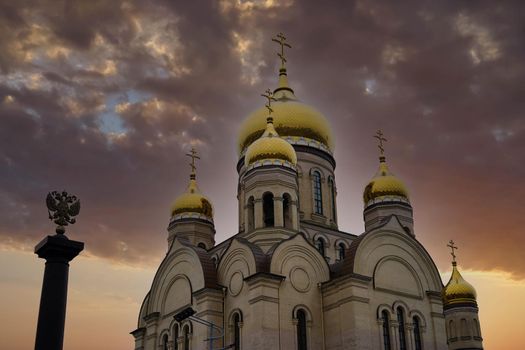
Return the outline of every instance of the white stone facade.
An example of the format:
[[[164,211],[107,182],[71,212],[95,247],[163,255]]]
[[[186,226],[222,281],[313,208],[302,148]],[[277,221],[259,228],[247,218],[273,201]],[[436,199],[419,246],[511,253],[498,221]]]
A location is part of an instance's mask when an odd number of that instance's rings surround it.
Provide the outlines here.
[[[305,148],[297,147],[298,166],[271,163],[239,169],[239,233],[214,247],[214,224],[202,219],[189,217],[171,222],[169,232],[169,250],[154,279],[152,286],[141,307],[137,330],[133,332],[137,350],[170,349],[208,349],[208,327],[188,320],[177,323],[173,315],[188,306],[194,307],[197,316],[211,322],[224,329],[224,338],[214,341],[214,350],[234,343],[238,331],[238,349],[300,349],[306,345],[307,349],[334,350],[338,349],[377,350],[389,345],[391,350],[448,350],[446,325],[441,298],[442,283],[437,269],[428,253],[418,241],[413,229],[412,210],[409,203],[376,203],[365,211],[366,231],[358,236],[337,230],[337,211],[332,207],[336,202],[333,157],[327,152],[303,152]],[[314,213],[312,170],[321,173],[322,213]],[[273,221],[266,221],[263,195],[272,193]],[[384,314],[388,315],[388,340],[385,344]],[[398,319],[399,309],[403,314],[403,322]],[[301,335],[307,343],[299,344]],[[406,346],[401,346],[402,337]]]

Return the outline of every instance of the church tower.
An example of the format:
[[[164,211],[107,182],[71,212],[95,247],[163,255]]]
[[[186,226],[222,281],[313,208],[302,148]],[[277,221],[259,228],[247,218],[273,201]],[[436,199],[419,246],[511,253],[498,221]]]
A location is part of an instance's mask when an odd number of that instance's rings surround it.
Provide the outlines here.
[[[290,237],[297,232],[299,226],[298,219],[298,210],[297,155],[292,145],[278,135],[274,127],[272,112],[272,103],[275,99],[272,92],[268,89],[262,96],[267,98],[266,108],[268,112],[265,131],[260,137],[247,147],[244,157],[244,165],[240,180],[243,190],[241,195],[245,204],[241,211],[242,219],[244,226],[244,237],[255,243],[260,243],[263,248],[268,248],[276,242]]]
[[[382,131],[379,129],[374,137],[378,139],[380,152],[379,163],[379,169],[375,175],[365,188],[363,193],[364,211],[365,231],[369,231],[373,228],[381,225],[383,221],[392,215],[396,215],[407,233],[414,236],[413,219],[413,211],[409,200],[408,191],[402,181],[400,180],[389,170],[384,153],[384,146],[383,142],[388,141],[384,137]]]
[[[452,264],[453,270],[449,281],[442,291],[443,306],[446,325],[448,350],[455,350],[466,349],[471,350],[482,350],[483,348],[480,325],[478,314],[477,296],[476,291],[473,286],[464,279],[458,270],[454,250],[457,248],[451,240],[448,246],[452,251],[452,255],[453,259]]]
[[[291,47],[282,33],[271,39],[278,44],[280,48],[278,55],[281,61],[278,84],[272,95],[272,104],[273,128],[279,136],[293,146],[297,159],[295,167],[297,174],[296,184],[298,191],[297,198],[291,198],[291,208],[297,208],[298,222],[310,224],[316,227],[324,227],[337,230],[336,183],[334,173],[336,164],[332,153],[334,140],[329,124],[324,116],[314,108],[300,101],[295,95],[294,91],[289,85],[286,65],[285,48]],[[239,201],[239,224],[241,232],[248,232],[257,225],[249,221],[250,216],[246,212],[250,212],[252,207],[247,191],[248,187],[246,174],[250,164],[246,160],[247,153],[250,145],[256,141],[266,130],[267,108],[261,107],[251,114],[241,125],[239,136],[239,151],[240,155],[237,168],[239,173],[238,197]],[[286,203],[284,198],[276,200]],[[297,230],[297,226],[293,224],[292,228]]]
[[[213,209],[211,203],[208,198],[201,194],[196,181],[196,171],[195,160],[199,158],[194,148],[192,148],[190,153],[185,155],[191,158],[191,164],[190,162],[191,171],[189,183],[186,191],[177,198],[172,205],[170,222],[168,228],[168,241],[170,246],[175,237],[185,237],[192,244],[208,250],[215,245],[215,231],[213,219]]]

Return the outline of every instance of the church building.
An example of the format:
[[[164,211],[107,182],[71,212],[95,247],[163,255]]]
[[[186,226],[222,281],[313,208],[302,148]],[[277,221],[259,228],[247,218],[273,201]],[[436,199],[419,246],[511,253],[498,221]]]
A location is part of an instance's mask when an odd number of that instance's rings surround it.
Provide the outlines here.
[[[391,171],[384,153],[382,132],[377,132],[380,152],[377,172],[363,189],[363,206],[364,232],[358,235],[340,231],[337,218],[344,210],[338,211],[333,136],[327,119],[317,110],[298,99],[288,81],[284,48],[291,47],[280,33],[274,40],[280,45],[279,56],[281,60],[277,88],[266,91],[267,104],[251,114],[240,126],[237,194],[239,231],[223,242],[216,244],[212,202],[198,188],[195,167],[196,152],[192,149],[192,170],[187,189],[174,201],[168,228],[166,255],[160,265],[139,312],[137,329],[132,332],[136,350],[272,349],[293,350],[483,350],[475,289],[463,279],[457,268],[452,241],[453,269],[449,283],[444,287],[436,264],[417,238],[408,189]],[[177,316],[184,310],[194,310],[194,316],[183,319]]]

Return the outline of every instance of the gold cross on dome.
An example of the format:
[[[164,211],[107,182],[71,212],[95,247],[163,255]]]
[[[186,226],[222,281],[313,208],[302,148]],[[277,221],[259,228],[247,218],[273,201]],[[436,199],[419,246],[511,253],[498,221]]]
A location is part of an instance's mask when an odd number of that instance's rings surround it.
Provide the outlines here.
[[[385,155],[384,154],[384,146],[383,142],[386,142],[387,140],[384,136],[383,132],[380,130],[379,129],[373,137],[379,140],[377,141],[379,142],[378,147],[380,151],[381,156]]]
[[[284,47],[292,48],[291,47],[291,45],[286,42],[286,38],[282,32],[281,32],[277,34],[275,38],[272,38],[272,42],[273,41],[279,44],[281,48],[281,52],[276,54],[278,55],[278,56],[281,60],[282,67],[284,67],[286,62],[286,60],[284,52]]]
[[[273,94],[271,90],[269,89],[267,89],[264,94],[261,94],[261,96],[265,97],[267,100],[267,104],[265,104],[265,106],[268,110],[268,114],[270,117],[273,111],[273,110],[271,107],[271,102],[276,100],[273,96]]]
[[[455,258],[456,260],[455,250],[459,249],[458,248],[453,240],[450,240],[448,245],[447,243],[447,246],[451,248],[451,254],[453,258],[453,262],[456,262]]]
[[[190,177],[195,180],[196,170],[195,160],[200,158],[197,153],[197,152],[193,146],[190,151],[190,153],[184,154],[187,156],[191,158],[191,163],[189,164],[191,168],[191,173]]]

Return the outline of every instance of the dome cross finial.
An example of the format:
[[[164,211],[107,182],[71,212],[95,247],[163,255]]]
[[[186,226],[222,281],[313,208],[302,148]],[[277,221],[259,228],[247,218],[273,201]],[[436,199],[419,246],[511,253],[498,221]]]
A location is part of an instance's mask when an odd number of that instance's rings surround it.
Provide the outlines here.
[[[281,52],[276,54],[278,55],[278,56],[281,60],[281,67],[283,68],[285,67],[286,59],[284,51],[284,47],[291,48],[291,45],[286,42],[286,38],[282,32],[281,32],[277,34],[275,38],[272,38],[272,42],[273,41],[279,44],[281,48]]]
[[[266,102],[265,106],[268,110],[267,124],[268,123],[273,123],[273,118],[272,116],[273,110],[271,106],[272,101],[276,101],[276,100],[273,96],[273,92],[269,89],[267,89],[264,94],[261,94],[261,96],[265,97],[267,100],[267,104]]]
[[[379,129],[373,137],[377,139],[378,141],[378,146],[380,153],[380,160],[384,162],[385,159],[384,154],[385,149],[384,148],[384,142],[388,141],[387,140],[384,136],[383,132]]]
[[[191,163],[189,163],[191,170],[190,179],[195,180],[196,176],[196,165],[195,161],[196,159],[200,159],[197,152],[193,146],[190,151],[190,153],[184,154],[187,156],[191,158]]]
[[[453,264],[457,263],[456,262],[456,259],[455,250],[459,249],[458,248],[453,240],[450,240],[448,245],[446,246],[451,248],[451,253],[453,260]]]

